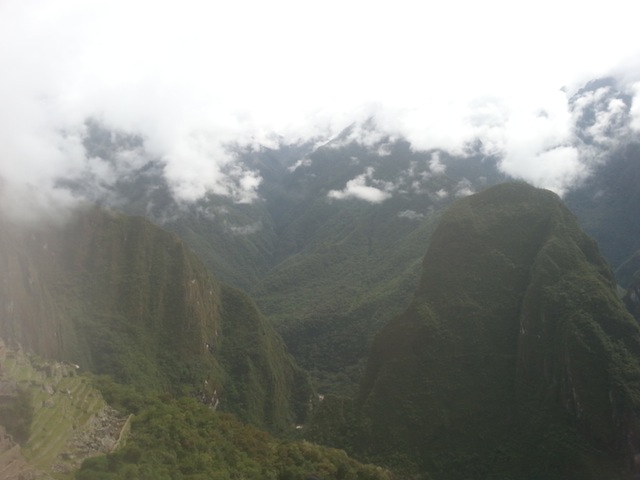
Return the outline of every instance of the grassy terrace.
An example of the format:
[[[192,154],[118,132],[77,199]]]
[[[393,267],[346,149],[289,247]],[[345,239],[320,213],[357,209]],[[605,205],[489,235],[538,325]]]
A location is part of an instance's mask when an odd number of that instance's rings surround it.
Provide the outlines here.
[[[34,413],[28,440],[22,450],[29,463],[39,470],[61,480],[73,478],[73,473],[83,459],[96,453],[96,448],[108,449],[109,440],[90,434],[100,428],[100,419],[105,417],[106,404],[99,391],[92,386],[88,378],[76,373],[76,366],[54,362],[43,362],[29,357],[20,352],[10,351],[2,362],[4,380],[16,382],[19,388],[26,388],[30,394]]]

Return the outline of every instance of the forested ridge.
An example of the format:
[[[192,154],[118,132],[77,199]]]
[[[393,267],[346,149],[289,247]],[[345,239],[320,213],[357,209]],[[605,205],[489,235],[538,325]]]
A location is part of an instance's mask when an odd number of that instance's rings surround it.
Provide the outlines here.
[[[37,357],[34,364],[61,361],[97,375],[89,380],[124,418],[132,414],[131,432],[118,450],[88,461],[78,473],[82,478],[320,478],[578,478],[627,478],[635,472],[638,383],[638,331],[629,313],[638,315],[638,274],[634,179],[638,171],[637,146],[632,143],[610,153],[610,160],[598,166],[588,181],[561,198],[523,183],[492,185],[505,180],[492,159],[451,157],[443,152],[415,152],[402,140],[381,139],[385,155],[351,141],[348,130],[327,145],[244,152],[244,162],[263,173],[262,197],[252,203],[239,203],[213,194],[191,206],[175,204],[153,165],[118,186],[122,211],[89,206],[65,219],[25,228],[0,218],[0,261],[2,265],[0,337]],[[29,396],[25,377],[5,378],[10,394],[1,415],[15,415],[16,422],[2,421],[19,444],[34,442],[29,409],[19,411],[15,395]],[[379,203],[344,196],[346,179],[373,174],[380,189],[398,189]],[[108,134],[95,123],[87,142],[97,155],[139,140]],[[420,184],[404,181],[409,172],[422,178]],[[394,470],[364,465],[346,456]],[[43,406],[31,400],[35,413]]]

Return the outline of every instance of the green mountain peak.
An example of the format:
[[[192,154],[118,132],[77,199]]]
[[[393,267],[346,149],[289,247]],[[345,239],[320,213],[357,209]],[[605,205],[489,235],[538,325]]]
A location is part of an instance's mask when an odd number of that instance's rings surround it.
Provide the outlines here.
[[[457,201],[442,217],[424,258],[422,279],[410,307],[386,326],[375,340],[357,404],[364,413],[366,428],[361,447],[372,455],[403,455],[436,478],[604,478],[634,467],[633,458],[640,450],[640,426],[636,413],[640,405],[640,329],[616,296],[614,277],[599,253],[596,244],[580,230],[575,219],[555,194],[518,183],[500,185]]]

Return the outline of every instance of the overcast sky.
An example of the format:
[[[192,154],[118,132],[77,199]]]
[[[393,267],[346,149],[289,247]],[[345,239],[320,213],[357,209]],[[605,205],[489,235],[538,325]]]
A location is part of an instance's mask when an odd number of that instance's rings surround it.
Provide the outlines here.
[[[614,73],[631,96],[640,91],[640,43],[637,39],[637,7],[630,1],[585,2],[429,1],[270,0],[182,1],[0,0],[0,177],[4,209],[73,203],[68,193],[54,186],[59,178],[74,178],[87,173],[110,181],[142,162],[133,151],[115,169],[96,159],[88,158],[81,144],[86,118],[95,118],[109,127],[142,135],[149,153],[165,162],[165,173],[177,198],[189,202],[210,191],[250,202],[261,179],[238,163],[223,145],[274,145],[329,137],[353,122],[374,117],[380,131],[407,138],[416,150],[442,149],[460,153],[467,142],[479,137],[488,152],[501,155],[503,169],[512,175],[561,192],[583,175],[588,158],[572,145],[574,115],[568,107],[568,97],[588,80]],[[601,122],[615,118],[617,106],[611,104]],[[364,187],[367,173],[355,180]],[[639,102],[632,109],[640,121]]]

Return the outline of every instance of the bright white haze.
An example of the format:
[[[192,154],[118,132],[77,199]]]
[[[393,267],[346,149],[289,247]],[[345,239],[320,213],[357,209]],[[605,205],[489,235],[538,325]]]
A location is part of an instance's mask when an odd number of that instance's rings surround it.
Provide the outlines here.
[[[170,1],[0,0],[0,199],[3,209],[30,216],[53,206],[64,207],[78,201],[57,182],[86,172],[108,184],[146,161],[133,154],[119,162],[116,170],[87,155],[82,144],[87,119],[95,119],[109,128],[139,135],[145,139],[146,153],[163,162],[165,176],[177,200],[190,203],[211,191],[245,203],[254,199],[261,178],[238,162],[226,145],[259,147],[330,139],[348,125],[373,118],[379,132],[407,139],[415,150],[439,149],[461,155],[467,143],[480,139],[487,154],[499,155],[504,172],[561,193],[583,178],[593,155],[584,155],[572,139],[575,116],[569,108],[569,97],[589,80],[609,75],[618,77],[620,87],[633,96],[631,128],[640,129],[640,44],[637,39],[637,7],[634,2],[613,0],[605,2],[411,1],[287,0]],[[616,117],[616,104],[600,120],[602,128]],[[365,188],[363,177],[353,185]]]

